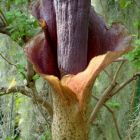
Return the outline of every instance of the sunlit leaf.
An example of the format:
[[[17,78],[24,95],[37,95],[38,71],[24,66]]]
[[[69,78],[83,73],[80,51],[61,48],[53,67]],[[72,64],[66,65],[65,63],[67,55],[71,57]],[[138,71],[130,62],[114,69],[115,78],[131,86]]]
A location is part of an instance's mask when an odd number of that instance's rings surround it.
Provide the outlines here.
[[[13,87],[15,87],[17,82],[16,83],[16,79],[14,78],[13,78],[8,87],[7,91]]]

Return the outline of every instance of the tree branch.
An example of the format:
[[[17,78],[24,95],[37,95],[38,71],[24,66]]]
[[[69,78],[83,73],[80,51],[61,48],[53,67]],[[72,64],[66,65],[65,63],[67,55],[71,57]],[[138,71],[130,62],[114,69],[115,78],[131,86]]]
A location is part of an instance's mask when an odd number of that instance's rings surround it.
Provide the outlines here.
[[[4,87],[0,88],[0,94],[1,92],[0,97],[6,95],[13,93],[20,93],[24,95],[33,99],[33,98],[32,94],[33,96],[32,90],[24,86],[18,86],[16,87],[12,87],[12,88],[8,90],[8,88]],[[53,114],[52,107],[50,105],[45,99],[38,95],[36,95],[36,102],[40,105],[44,107],[48,112],[51,117]]]
[[[117,133],[120,139],[121,140],[121,136],[118,125],[117,120],[115,116],[115,114],[113,110],[104,103],[103,106],[111,113],[115,126]],[[97,101],[98,101],[100,100],[96,97],[92,95],[92,99],[93,98]]]
[[[0,8],[0,10],[1,19],[6,27],[8,24],[7,20],[6,20],[5,16]]]
[[[8,64],[13,66],[17,68],[17,65],[11,62],[6,58],[4,56],[0,51],[0,55]]]
[[[44,100],[44,98],[40,96],[40,97],[38,96],[39,94],[37,90],[35,84],[35,80],[34,82],[33,77],[35,74],[35,70],[34,72],[33,66],[28,60],[27,63],[27,86],[33,91],[31,92],[32,98],[33,100],[36,105],[37,105],[38,109],[46,121],[47,123],[47,120],[45,116],[43,111],[42,110],[39,105],[44,106],[48,111],[50,116],[52,117],[53,115],[52,107],[51,106],[46,100],[45,98]]]
[[[121,68],[124,63],[123,61],[119,66],[114,75],[112,82],[108,88],[106,89],[97,103],[95,107],[92,112],[88,122],[90,123],[95,120],[97,114],[105,102],[107,97],[111,94],[109,93],[113,93],[112,92],[116,86],[117,84],[116,80],[118,75]]]
[[[136,79],[140,76],[140,72],[139,72],[135,74],[130,78],[121,84],[109,97],[109,99],[115,95],[126,86],[130,83],[135,80],[138,80]]]
[[[104,72],[108,77],[110,81],[112,81],[112,77],[111,76],[106,69],[103,70]]]
[[[126,61],[122,61],[115,74],[114,73],[113,83],[115,83],[118,75],[122,67],[125,62]]]
[[[129,60],[121,57],[117,59],[112,62],[125,62]]]
[[[7,95],[13,93],[17,93],[18,92],[29,97],[30,97],[30,92],[25,89],[25,86],[15,86],[17,87],[13,87],[9,89],[6,87],[1,87],[0,90],[0,94],[1,92],[0,96],[2,96]]]
[[[112,83],[104,92],[99,100],[96,105],[92,112],[88,122],[90,123],[95,120],[97,114],[103,105],[106,99],[106,98],[111,91],[116,87],[116,84]]]
[[[95,120],[97,114],[101,108],[105,103],[105,102],[115,95],[127,85],[133,81],[138,79],[137,78],[140,76],[140,72],[137,73],[130,78],[124,82],[116,89],[114,90],[116,91],[113,91],[116,86],[117,82],[116,84],[116,79],[119,72],[121,68],[124,63],[124,60],[118,68],[114,76],[112,83],[105,91],[97,103],[95,107],[92,112],[88,122],[90,123],[91,122]],[[115,122],[115,119],[114,120]]]
[[[5,57],[4,56],[0,51],[0,56],[10,65],[14,66],[17,70],[18,68],[18,66],[10,61]],[[26,74],[25,76],[24,72],[20,71],[20,73],[26,80]],[[26,71],[25,67],[24,70]]]

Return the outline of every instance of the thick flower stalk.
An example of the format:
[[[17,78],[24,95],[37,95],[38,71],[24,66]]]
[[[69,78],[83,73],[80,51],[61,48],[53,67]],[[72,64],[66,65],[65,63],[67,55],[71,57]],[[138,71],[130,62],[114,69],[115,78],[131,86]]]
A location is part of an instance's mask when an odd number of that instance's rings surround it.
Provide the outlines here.
[[[42,28],[42,33],[34,37],[26,46],[25,51],[27,55],[28,60],[33,64],[35,71],[48,81],[54,92],[52,93],[53,99],[53,117],[52,130],[53,140],[86,140],[88,133],[88,125],[87,121],[88,115],[87,114],[88,109],[87,105],[90,98],[91,89],[96,78],[101,71],[108,65],[113,61],[122,55],[130,50],[129,45],[130,47],[131,37],[127,33],[126,29],[121,25],[117,23],[114,23],[111,28],[107,28],[107,27],[101,17],[100,18],[91,6],[90,0],[39,0],[32,8],[32,12],[34,16],[38,19]]]

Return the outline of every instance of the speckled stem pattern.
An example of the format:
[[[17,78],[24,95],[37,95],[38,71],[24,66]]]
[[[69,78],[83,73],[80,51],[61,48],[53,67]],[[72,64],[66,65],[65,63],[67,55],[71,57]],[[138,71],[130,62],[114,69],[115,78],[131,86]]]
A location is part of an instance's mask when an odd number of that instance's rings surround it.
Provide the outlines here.
[[[53,110],[54,114],[53,115],[52,132],[52,140],[87,140],[88,138],[86,120],[85,114],[80,112],[77,103],[73,101],[70,101],[64,98],[58,94],[53,94]]]

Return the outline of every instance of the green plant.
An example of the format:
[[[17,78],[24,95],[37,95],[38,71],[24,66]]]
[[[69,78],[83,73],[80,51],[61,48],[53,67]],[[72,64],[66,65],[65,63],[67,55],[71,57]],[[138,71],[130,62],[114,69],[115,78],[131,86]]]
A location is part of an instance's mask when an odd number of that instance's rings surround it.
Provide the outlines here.
[[[51,140],[51,133],[48,129],[48,127],[45,132],[41,137],[40,140]]]
[[[134,46],[135,46],[132,52],[131,52],[126,56],[129,60],[129,61],[133,62],[131,63],[135,65],[134,66],[138,69],[140,69],[140,39],[136,39],[134,42]]]
[[[21,45],[25,44],[23,43],[29,40],[29,38],[30,38],[36,33],[38,25],[36,21],[33,17],[29,15],[24,12],[17,10],[10,10],[12,11],[7,11],[6,14],[6,18],[8,22],[8,24],[9,24],[7,28],[10,33],[12,39],[19,43]]]

